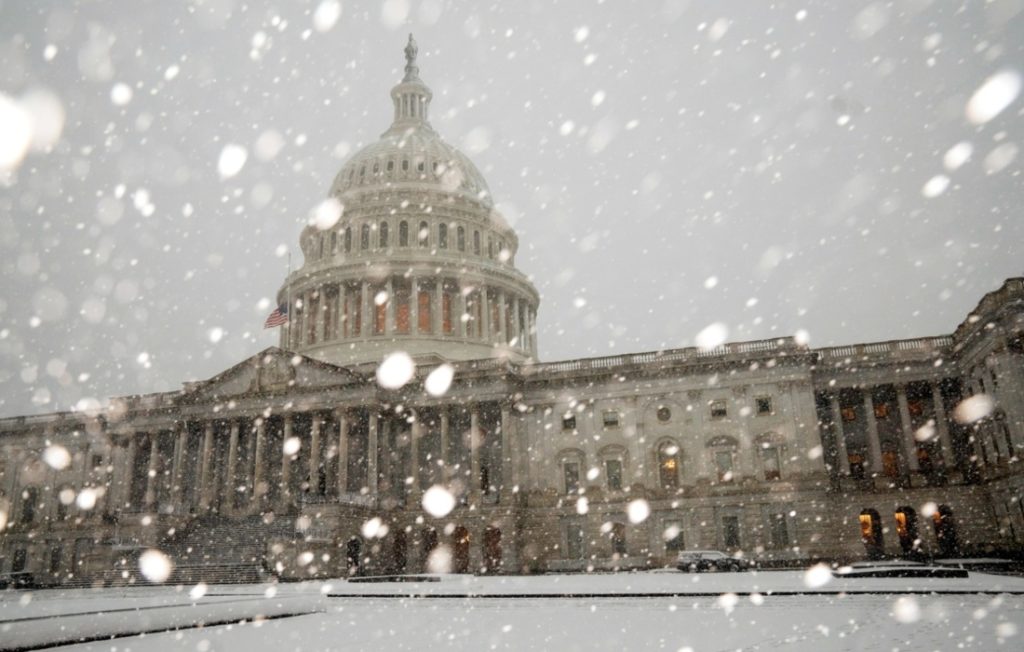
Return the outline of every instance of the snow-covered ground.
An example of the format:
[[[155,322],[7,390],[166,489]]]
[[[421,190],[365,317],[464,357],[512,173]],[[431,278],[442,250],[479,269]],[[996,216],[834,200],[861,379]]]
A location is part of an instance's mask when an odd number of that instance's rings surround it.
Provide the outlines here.
[[[792,571],[695,575],[675,572],[494,578],[449,575],[429,582],[313,582],[304,584],[212,586],[200,597],[193,587],[145,587],[121,589],[0,593],[0,648],[26,647],[66,639],[69,632],[97,637],[104,626],[116,626],[110,633],[150,630],[149,634],[76,644],[59,649],[104,651],[149,650],[245,650],[379,650],[588,649],[731,650],[735,649],[858,650],[1019,649],[1024,637],[1024,578],[972,573],[968,579],[841,579]],[[792,595],[804,589],[815,594]]]

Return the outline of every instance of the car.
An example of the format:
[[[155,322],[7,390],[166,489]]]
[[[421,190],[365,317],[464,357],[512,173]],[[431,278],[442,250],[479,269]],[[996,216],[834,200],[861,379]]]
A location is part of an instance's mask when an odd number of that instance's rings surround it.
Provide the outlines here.
[[[713,572],[736,571],[744,570],[750,567],[750,563],[743,559],[733,557],[721,551],[706,550],[702,551],[683,551],[677,554],[676,568],[685,572]]]

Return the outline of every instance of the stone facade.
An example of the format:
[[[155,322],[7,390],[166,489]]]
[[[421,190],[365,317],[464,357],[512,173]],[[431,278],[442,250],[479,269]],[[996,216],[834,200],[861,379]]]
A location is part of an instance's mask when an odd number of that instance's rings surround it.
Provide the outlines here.
[[[670,563],[679,549],[718,548],[772,562],[1019,549],[1024,539],[1024,478],[1018,460],[1024,445],[1024,279],[1012,279],[988,295],[950,336],[811,349],[789,338],[547,363],[536,361],[537,290],[514,266],[517,238],[494,210],[485,181],[470,161],[441,140],[426,120],[431,93],[418,78],[414,44],[409,44],[405,79],[394,89],[395,121],[383,137],[344,165],[330,193],[345,210],[336,223],[309,226],[300,237],[306,262],[287,278],[279,296],[292,316],[278,347],[268,349],[206,381],[186,384],[180,391],[114,399],[102,410],[0,419],[0,574],[27,573],[40,585],[136,582],[141,550],[164,550],[176,567],[171,581],[329,576],[358,572],[420,572],[441,550],[455,572],[515,572],[642,567]],[[400,349],[416,359],[416,376],[397,391],[380,387],[374,375],[383,356]],[[436,518],[422,508],[424,491],[443,486],[456,498],[452,512]],[[439,397],[425,389],[425,379],[443,364],[452,366],[453,382]]]

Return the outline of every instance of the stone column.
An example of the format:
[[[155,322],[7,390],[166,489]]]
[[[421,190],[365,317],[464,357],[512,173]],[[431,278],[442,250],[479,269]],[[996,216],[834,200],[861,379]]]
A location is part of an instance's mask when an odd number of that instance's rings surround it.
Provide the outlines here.
[[[470,420],[471,475],[470,484],[470,495],[472,500],[472,504],[479,505],[481,493],[481,461],[482,435],[479,425],[479,405],[475,404],[471,407]]]
[[[455,326],[455,331],[464,339],[467,335],[467,331],[468,321],[466,313],[467,303],[464,288],[460,287],[458,294],[456,309],[458,314],[458,320]]]
[[[200,508],[205,510],[210,508],[212,501],[213,478],[212,477],[212,465],[213,461],[212,457],[214,430],[214,425],[212,421],[208,421],[205,423],[203,444],[200,463],[201,472],[198,486],[200,490]]]
[[[442,472],[441,477],[443,483],[447,484],[450,478],[448,458],[450,448],[449,417],[448,408],[444,406],[439,407],[441,433],[440,431],[440,456]]]
[[[235,498],[237,494],[237,482],[236,477],[240,428],[240,424],[237,419],[233,419],[230,424],[230,429],[228,455],[227,466],[223,486],[223,490],[226,501],[226,505],[222,505],[222,511],[229,513],[234,513],[235,509]]]
[[[176,511],[183,511],[182,498],[183,494],[184,472],[184,467],[187,451],[187,437],[188,431],[186,422],[182,421],[177,424],[176,437],[172,467],[171,503]]]
[[[360,333],[363,338],[369,337],[372,333],[372,323],[370,306],[372,302],[371,297],[369,297],[369,284],[365,281],[360,283],[361,292],[360,299],[361,310],[360,308],[361,318]]]
[[[130,504],[131,502],[135,463],[137,452],[137,437],[135,433],[130,433],[128,440],[128,444],[125,467],[125,475],[122,475],[123,480],[121,490],[123,498],[120,503],[133,509],[135,506]]]
[[[337,488],[339,496],[346,494],[348,483],[347,475],[348,457],[348,429],[347,412],[342,408],[337,408],[335,412],[338,425],[338,459]]]
[[[287,504],[290,498],[291,490],[290,486],[291,476],[291,462],[290,455],[285,454],[283,448],[285,444],[293,435],[293,425],[292,414],[288,413],[284,417],[282,445],[282,449],[276,452],[281,455],[280,489],[278,493],[279,500],[278,501],[282,506]]]
[[[267,492],[265,467],[266,457],[266,420],[261,417],[257,419],[253,459],[253,468],[251,494],[251,500],[254,505],[259,505],[263,498]]]
[[[845,436],[843,429],[842,416],[841,409],[838,398],[838,394],[834,393],[830,396],[833,428],[833,432],[836,444],[838,461],[840,468],[840,476],[850,476],[850,468]]]
[[[527,311],[528,315],[528,330],[530,346],[529,349],[531,355],[536,355],[537,347],[536,318],[536,314],[535,309],[529,307]]]
[[[481,302],[483,318],[480,326],[481,330],[481,339],[489,343],[493,342],[491,319],[490,300],[487,286],[481,286],[480,291],[480,302]]]
[[[369,416],[368,434],[367,441],[367,481],[368,491],[370,495],[377,495],[378,489],[378,414],[372,411]]]
[[[145,503],[147,511],[152,511],[155,506],[156,498],[156,490],[159,479],[157,476],[157,461],[159,453],[158,444],[159,430],[150,434],[150,453],[147,471],[147,483],[145,495]]]
[[[507,330],[507,324],[508,326],[506,300],[504,291],[498,291],[496,298],[498,302],[499,317],[499,327],[495,330],[498,337],[498,341],[503,345],[507,345],[509,338]]]
[[[312,417],[310,444],[309,467],[309,492],[315,495],[320,495],[320,486],[319,482],[320,474],[320,460],[322,417],[321,413],[314,413]]]
[[[508,405],[502,405],[501,410],[501,483],[499,490],[499,498],[502,503],[511,502],[513,487],[517,484],[516,479],[515,465],[513,457],[513,446],[512,419]]]
[[[395,323],[395,311],[394,286],[393,277],[389,276],[386,281],[385,289],[387,296],[386,310],[385,327],[385,335],[391,335],[394,333],[396,328]]]
[[[878,431],[874,411],[874,407],[870,389],[863,390],[864,407],[866,414],[867,436],[867,440],[872,471],[879,476],[883,474],[882,456]]]
[[[516,340],[516,347],[520,349],[525,349],[520,321],[520,299],[513,297],[512,306],[512,312],[513,330],[512,335]]]
[[[444,282],[441,277],[437,277],[435,282],[434,301],[434,308],[432,312],[432,318],[433,326],[432,330],[433,334],[438,335],[443,334],[443,320],[442,311],[444,303],[443,300]]]
[[[956,464],[953,445],[950,432],[946,411],[939,383],[932,384],[932,390],[936,424],[942,453],[943,462],[943,466],[948,469],[954,468]]]
[[[904,444],[905,456],[908,470],[911,472],[917,472],[919,468],[915,435],[909,411],[909,407],[906,393],[906,389],[904,385],[897,386],[897,397],[901,423],[901,433]]]
[[[421,473],[420,468],[419,442],[422,436],[422,424],[420,420],[420,414],[416,413],[415,419],[411,425],[410,436],[410,464],[409,475],[412,479],[410,491],[412,500],[410,505],[414,508],[418,507],[421,490],[420,483],[420,477]]]
[[[419,282],[417,276],[410,276],[410,301],[409,310],[410,318],[409,331],[411,335],[419,334]]]

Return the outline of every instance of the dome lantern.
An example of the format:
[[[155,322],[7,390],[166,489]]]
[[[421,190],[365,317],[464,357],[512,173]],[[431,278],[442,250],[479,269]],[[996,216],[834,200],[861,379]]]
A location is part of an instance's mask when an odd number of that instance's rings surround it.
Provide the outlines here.
[[[410,34],[408,42],[404,50],[406,59],[405,74],[401,82],[392,89],[391,94],[395,106],[394,121],[388,132],[419,127],[430,128],[427,118],[429,104],[432,97],[432,93],[419,77],[419,69],[416,63],[416,57],[418,53],[418,47],[412,34]]]

